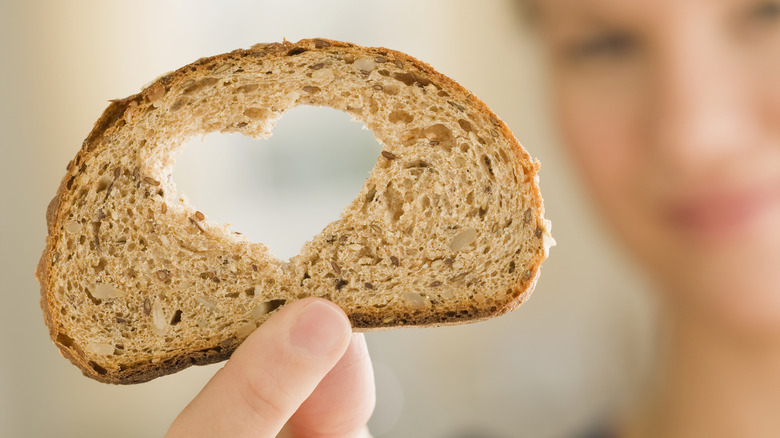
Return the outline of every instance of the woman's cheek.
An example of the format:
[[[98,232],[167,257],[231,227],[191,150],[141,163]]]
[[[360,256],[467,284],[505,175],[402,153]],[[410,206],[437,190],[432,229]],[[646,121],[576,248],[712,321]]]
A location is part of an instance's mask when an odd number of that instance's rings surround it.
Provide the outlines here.
[[[592,93],[593,88],[586,85],[577,86],[560,84],[557,100],[558,116],[564,143],[569,148],[589,192],[607,225],[635,255],[654,266],[660,261],[652,259],[664,251],[661,243],[668,240],[659,221],[662,214],[652,200],[647,183],[651,164],[647,158],[647,146],[642,134],[645,130],[639,106],[641,102],[636,94],[632,95],[628,90],[620,96],[602,96]]]
[[[582,92],[573,86],[563,88],[557,104],[564,142],[570,150],[587,185],[588,190],[598,203],[600,208],[607,208],[607,219],[611,221],[615,218],[609,213],[616,213],[620,210],[635,208],[630,205],[638,200],[630,194],[638,184],[642,169],[635,168],[640,161],[635,155],[639,149],[632,127],[634,122],[625,105],[614,102],[612,106],[600,100],[598,95],[592,95],[584,84]]]

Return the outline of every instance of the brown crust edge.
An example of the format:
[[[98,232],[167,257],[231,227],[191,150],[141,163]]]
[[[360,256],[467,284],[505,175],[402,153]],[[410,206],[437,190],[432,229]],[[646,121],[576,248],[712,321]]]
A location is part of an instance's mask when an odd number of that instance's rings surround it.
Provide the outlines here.
[[[199,59],[172,72],[161,76],[138,93],[122,99],[112,100],[93,127],[76,156],[69,164],[55,196],[50,203],[46,211],[47,231],[46,244],[34,274],[41,286],[41,306],[51,339],[63,355],[81,370],[84,375],[101,382],[116,384],[142,383],[161,376],[174,373],[194,365],[205,365],[220,362],[229,358],[241,342],[235,342],[216,349],[184,353],[154,364],[144,364],[115,373],[110,373],[86,359],[78,346],[68,342],[68,337],[59,331],[60,324],[51,310],[49,299],[49,268],[52,248],[59,236],[54,227],[59,221],[62,206],[70,193],[67,187],[69,179],[75,176],[82,161],[97,145],[101,138],[124,123],[122,117],[131,103],[149,102],[148,93],[154,87],[164,87],[176,78],[188,74],[192,68],[217,62],[235,60],[259,52],[280,56],[295,48],[303,48],[307,50],[321,50],[333,47],[351,48],[358,47],[362,50],[379,54],[391,54],[398,59],[409,63],[431,77],[454,88],[474,104],[475,109],[487,115],[495,128],[500,130],[502,134],[512,140],[517,157],[514,164],[523,170],[526,179],[523,183],[530,183],[535,196],[531,201],[539,219],[543,217],[544,209],[540,189],[535,177],[539,169],[539,162],[534,162],[505,123],[480,99],[454,80],[440,73],[426,63],[404,53],[381,47],[361,47],[354,44],[321,38],[299,40],[296,44],[288,42],[265,44]],[[513,298],[496,304],[496,310],[467,305],[468,314],[436,309],[423,311],[412,315],[418,318],[403,324],[385,323],[380,316],[358,313],[348,314],[355,332],[367,332],[403,327],[428,327],[480,322],[509,312],[527,300],[534,288],[540,274],[540,266],[547,256],[545,250],[540,247],[529,269],[533,275],[529,281],[518,283],[510,288]],[[545,227],[543,223],[536,224]]]

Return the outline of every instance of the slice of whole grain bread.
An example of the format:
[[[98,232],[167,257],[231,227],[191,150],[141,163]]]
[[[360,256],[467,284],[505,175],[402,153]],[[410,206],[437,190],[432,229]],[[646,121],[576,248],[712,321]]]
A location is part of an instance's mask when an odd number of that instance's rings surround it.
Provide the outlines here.
[[[89,377],[111,383],[139,383],[193,365],[223,361],[268,316],[285,303],[308,296],[324,297],[344,308],[357,332],[401,326],[434,326],[482,320],[513,310],[531,294],[551,240],[537,181],[538,162],[532,161],[507,127],[482,102],[458,84],[414,58],[395,51],[321,39],[265,44],[200,60],[161,77],[138,94],[111,103],[84,142],[47,211],[48,237],[36,274],[41,283],[42,306],[51,337],[60,350]],[[357,198],[330,224],[289,261],[277,260],[262,243],[253,242],[214,222],[179,197],[171,177],[176,152],[188,137],[217,130],[267,138],[280,115],[297,105],[321,105],[343,110],[367,125],[384,148]]]

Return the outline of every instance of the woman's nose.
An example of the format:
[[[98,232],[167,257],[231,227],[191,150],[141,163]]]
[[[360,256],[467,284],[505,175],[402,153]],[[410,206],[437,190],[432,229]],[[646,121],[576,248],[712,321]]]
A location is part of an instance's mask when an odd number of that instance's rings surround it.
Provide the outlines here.
[[[751,113],[750,92],[736,55],[730,53],[729,46],[715,28],[702,19],[686,20],[687,27],[670,25],[668,40],[658,48],[654,74],[651,112],[648,117],[653,146],[651,153],[665,171],[665,176],[677,181],[682,180],[699,181],[724,166],[752,142],[754,117]]]

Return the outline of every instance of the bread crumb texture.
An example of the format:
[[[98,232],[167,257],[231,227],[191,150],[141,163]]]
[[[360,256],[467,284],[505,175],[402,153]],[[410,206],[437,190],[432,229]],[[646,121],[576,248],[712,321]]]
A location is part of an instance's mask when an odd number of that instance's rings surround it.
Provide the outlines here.
[[[200,60],[160,78],[138,94],[111,103],[70,165],[48,213],[49,237],[37,273],[42,285],[42,305],[53,341],[87,376],[113,384],[140,382],[190,366],[224,360],[259,325],[286,303],[308,296],[327,298],[345,309],[356,331],[402,326],[434,326],[481,320],[510,311],[527,298],[535,283],[550,240],[536,175],[538,168],[505,125],[483,103],[458,84],[408,55],[382,48],[367,48],[331,40],[315,39],[260,45]],[[329,106],[348,113],[368,127],[384,147],[357,198],[330,224],[289,261],[276,259],[262,243],[253,242],[215,222],[177,195],[171,176],[177,151],[189,137],[216,131],[268,138],[278,117],[297,105]]]

